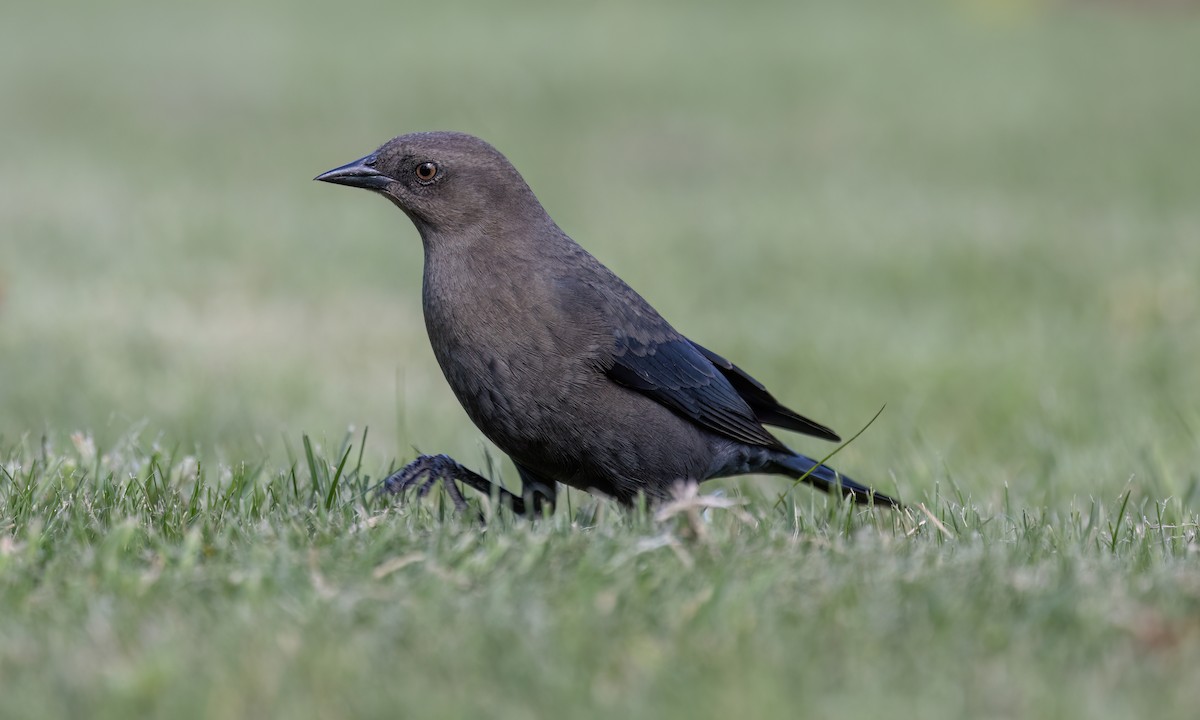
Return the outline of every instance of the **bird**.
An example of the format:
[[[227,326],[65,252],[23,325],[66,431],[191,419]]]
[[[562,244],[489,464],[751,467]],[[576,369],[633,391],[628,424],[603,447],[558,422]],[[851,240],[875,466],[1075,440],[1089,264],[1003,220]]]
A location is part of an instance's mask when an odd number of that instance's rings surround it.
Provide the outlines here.
[[[780,474],[856,501],[894,507],[901,503],[787,447],[767,425],[839,443],[838,433],[782,405],[760,382],[731,361],[678,332],[644,298],[558,227],[512,162],[486,141],[465,133],[440,131],[401,134],[366,156],[318,175],[314,180],[373,191],[399,207],[416,227],[423,245],[422,308],[432,351],[453,393],[477,428],[513,461],[522,484],[520,494],[507,490],[445,455],[421,455],[385,480],[385,492],[427,494],[439,480],[458,509],[468,506],[455,481],[501,501],[519,515],[552,513],[560,484],[609,497],[625,505],[667,500],[677,485],[743,474]]]

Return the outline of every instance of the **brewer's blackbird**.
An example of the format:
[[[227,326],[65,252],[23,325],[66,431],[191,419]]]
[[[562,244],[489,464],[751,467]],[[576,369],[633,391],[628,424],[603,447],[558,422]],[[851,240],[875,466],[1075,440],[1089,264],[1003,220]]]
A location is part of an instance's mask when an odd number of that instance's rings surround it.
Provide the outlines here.
[[[367,156],[317,176],[316,180],[373,190],[397,205],[417,227],[424,246],[423,313],[432,349],[453,392],[477,427],[514,461],[522,482],[522,495],[510,493],[444,455],[422,455],[384,482],[394,492],[416,487],[423,495],[440,479],[459,509],[467,505],[453,480],[485,493],[495,492],[519,514],[553,507],[558,483],[601,493],[629,505],[642,493],[653,502],[669,496],[674,484],[749,473],[779,474],[804,480],[823,491],[840,491],[855,500],[895,506],[898,502],[791,450],[763,426],[770,425],[838,442],[837,433],[781,405],[758,381],[725,358],[680,334],[630,287],[559,228],[512,164],[491,145],[473,136],[447,131],[398,136]]]

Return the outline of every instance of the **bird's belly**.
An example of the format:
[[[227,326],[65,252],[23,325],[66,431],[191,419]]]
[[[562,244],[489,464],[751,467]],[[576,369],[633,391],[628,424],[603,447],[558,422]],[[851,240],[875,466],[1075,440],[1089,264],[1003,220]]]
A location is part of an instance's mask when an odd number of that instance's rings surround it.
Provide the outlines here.
[[[494,357],[476,359],[457,358],[451,365],[460,380],[450,382],[469,417],[493,443],[518,463],[556,481],[585,490],[595,490],[628,502],[642,490],[652,497],[665,497],[674,483],[681,480],[702,480],[710,462],[711,436],[650,399],[612,383],[600,371],[562,368],[515,368]]]
[[[584,335],[577,325],[555,325],[552,311],[544,317],[536,303],[520,312],[505,303],[488,305],[464,293],[450,296],[427,291],[425,308],[427,327],[434,353],[452,390],[475,425],[516,462],[544,476],[581,489],[592,489],[629,501],[641,490],[654,497],[664,497],[677,480],[703,480],[711,462],[713,437],[646,396],[613,383],[592,360],[600,339]]]
[[[580,394],[587,394],[578,379],[570,379],[562,367],[535,367],[522,363],[514,363],[483,348],[462,349],[439,359],[448,382],[467,414],[480,430],[502,450],[519,460],[567,456],[561,447],[575,440],[578,427],[593,420],[579,404]],[[535,467],[545,464],[539,461]]]

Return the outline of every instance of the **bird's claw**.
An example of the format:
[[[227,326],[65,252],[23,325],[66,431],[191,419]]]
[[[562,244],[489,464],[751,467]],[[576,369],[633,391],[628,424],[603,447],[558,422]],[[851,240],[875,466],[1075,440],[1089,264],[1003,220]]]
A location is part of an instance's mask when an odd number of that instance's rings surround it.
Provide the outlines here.
[[[440,479],[458,512],[467,509],[467,502],[454,481],[464,468],[446,454],[438,455],[422,455],[385,479],[378,489],[378,494],[403,495],[415,488],[417,497],[425,498]]]

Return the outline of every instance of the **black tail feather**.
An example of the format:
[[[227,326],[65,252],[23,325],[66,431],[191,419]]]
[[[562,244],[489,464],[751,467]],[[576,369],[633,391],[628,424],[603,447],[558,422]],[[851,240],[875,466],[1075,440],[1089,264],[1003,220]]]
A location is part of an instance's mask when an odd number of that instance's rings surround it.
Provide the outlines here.
[[[803,481],[816,488],[831,494],[840,491],[844,495],[859,503],[873,502],[877,505],[892,507],[901,507],[901,503],[895,499],[858,483],[852,479],[835,471],[831,468],[803,455],[795,454],[774,459],[781,473],[799,479],[807,474]]]

